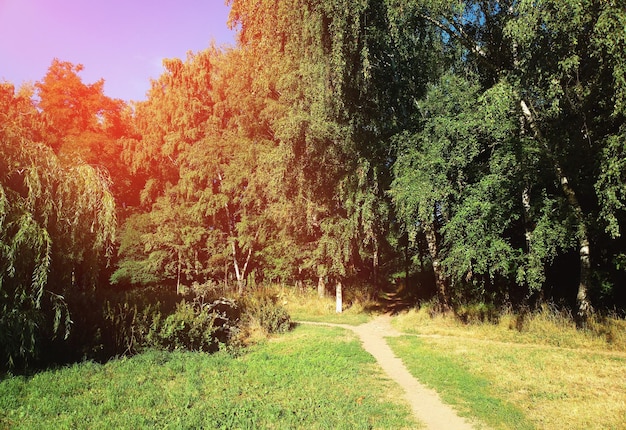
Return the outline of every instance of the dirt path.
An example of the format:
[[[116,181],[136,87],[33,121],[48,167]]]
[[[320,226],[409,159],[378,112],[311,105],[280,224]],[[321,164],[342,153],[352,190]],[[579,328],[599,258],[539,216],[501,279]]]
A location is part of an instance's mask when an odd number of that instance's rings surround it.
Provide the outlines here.
[[[458,416],[450,406],[443,404],[435,391],[424,386],[410,374],[402,361],[396,357],[384,338],[403,335],[392,327],[390,323],[391,317],[387,315],[382,315],[367,323],[357,326],[353,326],[341,324],[303,322],[307,324],[322,325],[338,327],[354,331],[362,341],[364,349],[377,359],[376,360],[388,376],[401,386],[416,418],[426,425],[428,429],[464,430],[473,428],[468,421]]]

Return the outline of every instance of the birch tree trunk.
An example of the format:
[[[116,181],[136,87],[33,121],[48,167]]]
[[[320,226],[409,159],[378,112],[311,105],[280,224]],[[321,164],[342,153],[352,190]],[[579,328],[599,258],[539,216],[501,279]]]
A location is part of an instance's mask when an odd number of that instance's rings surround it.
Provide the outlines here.
[[[342,313],[342,306],[343,308],[342,301],[342,284],[340,280],[338,280],[336,284],[336,313]]]
[[[317,288],[318,296],[319,298],[323,298],[325,297],[325,293],[326,287],[323,276],[319,276],[318,279],[318,283]]]
[[[181,274],[181,263],[182,265],[181,258],[181,253],[179,249],[178,253],[178,257],[177,274],[176,295],[177,293],[177,295],[181,294],[180,282]]]
[[[537,124],[533,113],[526,102],[522,98],[520,105],[525,118],[530,126],[536,138],[545,150],[547,155],[553,166],[556,175],[566,199],[572,210],[575,216],[577,224],[577,235],[579,248],[580,278],[576,298],[577,313],[576,318],[577,325],[581,327],[585,325],[588,318],[591,314],[593,310],[588,297],[588,289],[591,271],[590,256],[590,244],[587,227],[584,220],[583,211],[576,194],[556,157],[552,152],[549,146]]]
[[[233,263],[235,273],[237,282],[238,291],[240,294],[243,290],[243,281],[237,258],[237,248],[234,239],[231,243],[231,244]]]

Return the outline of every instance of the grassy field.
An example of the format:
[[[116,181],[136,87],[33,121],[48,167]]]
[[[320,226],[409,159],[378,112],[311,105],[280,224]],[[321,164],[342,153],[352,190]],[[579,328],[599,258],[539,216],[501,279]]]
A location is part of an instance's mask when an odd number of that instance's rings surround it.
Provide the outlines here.
[[[400,313],[393,318],[392,325],[401,332],[423,335],[388,339],[392,347],[419,380],[440,392],[445,402],[453,405],[462,415],[477,418],[493,429],[626,429],[626,324],[624,320],[608,318],[590,321],[588,330],[578,330],[570,316],[546,306],[538,311],[526,315],[502,314],[494,321],[465,323],[452,316],[432,315],[428,308]],[[286,307],[301,320],[358,324],[372,319],[368,302],[358,300],[341,315],[334,314],[333,298],[318,299],[314,292],[304,296],[285,296]]]
[[[397,386],[386,379],[372,357],[361,348],[356,336],[349,331],[331,327],[299,326],[289,333],[267,340],[264,336],[237,358],[224,352],[208,355],[200,353],[151,351],[132,358],[115,360],[103,365],[88,362],[24,377],[10,377],[0,381],[0,428],[34,429],[59,428],[232,428],[381,429],[418,428]],[[593,320],[587,330],[576,330],[571,319],[549,308],[526,316],[501,315],[493,322],[467,324],[452,316],[433,315],[426,307],[394,315],[392,326],[409,335],[387,339],[395,352],[421,382],[437,390],[445,402],[454,405],[461,415],[474,418],[493,429],[626,429],[626,325],[622,319]],[[277,289],[273,292],[296,320],[321,321],[356,325],[372,320],[377,305],[358,299],[348,302],[343,314],[335,314],[333,298],[318,299],[314,291],[302,295]]]
[[[302,326],[289,333],[253,347],[245,354],[236,358],[222,352],[214,355],[183,352],[170,353],[153,351],[132,358],[115,360],[103,365],[88,362],[57,370],[42,372],[30,377],[11,377],[0,382],[0,428],[32,429],[117,428],[163,428],[264,429],[268,428],[345,429],[384,429],[417,428],[407,405],[398,400],[402,398],[398,388],[385,380],[372,357],[363,351],[354,335],[341,329]]]
[[[617,331],[612,337],[605,337],[600,330],[592,329],[585,331],[576,330],[572,323],[553,314],[541,313],[530,316],[521,331],[507,326],[506,316],[497,324],[463,324],[450,317],[431,317],[425,312],[412,311],[394,318],[394,326],[405,332],[422,333],[421,337],[409,336],[388,339],[396,355],[402,358],[412,374],[425,384],[435,388],[446,402],[454,405],[465,415],[477,417],[494,429],[520,429],[524,428],[553,429],[626,429],[626,354],[622,352],[621,335],[613,326],[620,326],[620,321],[609,322],[605,332]]]

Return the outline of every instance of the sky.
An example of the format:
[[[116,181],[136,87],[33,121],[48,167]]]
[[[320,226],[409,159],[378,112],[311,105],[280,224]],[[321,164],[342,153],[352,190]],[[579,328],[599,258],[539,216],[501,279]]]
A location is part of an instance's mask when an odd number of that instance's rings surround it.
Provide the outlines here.
[[[145,100],[151,78],[157,78],[162,72],[162,58],[185,58],[189,51],[196,52],[208,48],[213,40],[217,46],[234,45],[235,34],[227,28],[228,8],[224,0],[0,0],[0,81],[9,81],[17,86],[42,80],[54,58],[85,66],[79,75],[85,84],[90,84],[104,78],[104,93],[110,97],[136,101]]]

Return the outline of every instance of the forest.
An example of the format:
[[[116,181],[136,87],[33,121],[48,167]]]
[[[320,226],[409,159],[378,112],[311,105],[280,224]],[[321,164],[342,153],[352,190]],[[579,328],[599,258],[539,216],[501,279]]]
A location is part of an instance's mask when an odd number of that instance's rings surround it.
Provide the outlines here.
[[[0,369],[41,362],[99,356],[132,351],[140,335],[124,326],[142,323],[146,333],[154,326],[145,312],[165,296],[182,297],[192,291],[195,299],[176,304],[177,312],[210,312],[203,301],[208,291],[244,296],[259,286],[276,284],[334,294],[336,290],[357,291],[375,298],[380,290],[402,286],[419,304],[430,300],[440,312],[453,312],[462,304],[485,303],[496,308],[527,309],[547,301],[569,310],[581,329],[590,317],[610,313],[623,317],[626,305],[626,3],[622,0],[230,0],[230,26],[238,32],[236,46],[189,53],[186,59],[164,59],[165,73],[153,80],[145,102],[126,102],[105,96],[103,80],[88,85],[79,77],[83,66],[55,59],[41,81],[17,88],[9,82],[0,83]],[[164,328],[152,342],[173,342]]]

